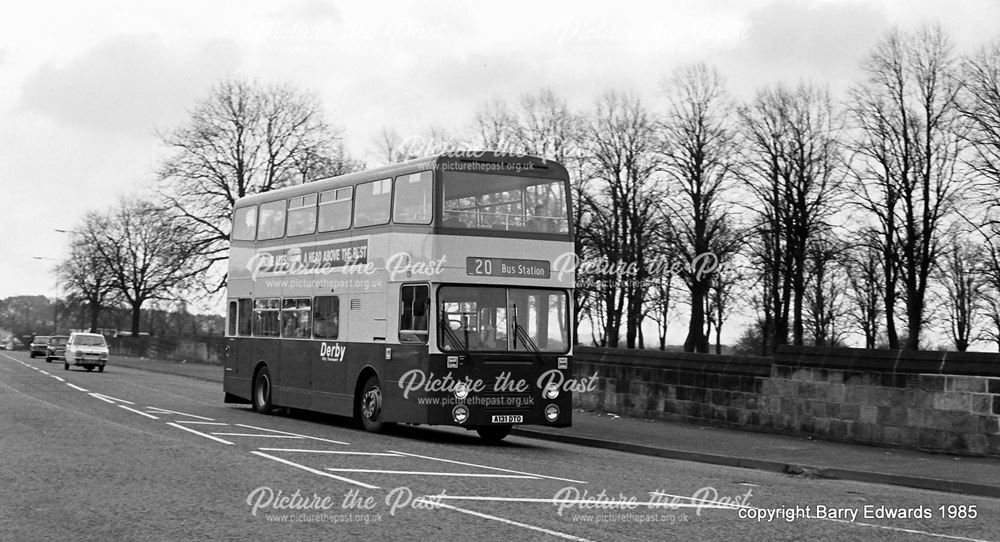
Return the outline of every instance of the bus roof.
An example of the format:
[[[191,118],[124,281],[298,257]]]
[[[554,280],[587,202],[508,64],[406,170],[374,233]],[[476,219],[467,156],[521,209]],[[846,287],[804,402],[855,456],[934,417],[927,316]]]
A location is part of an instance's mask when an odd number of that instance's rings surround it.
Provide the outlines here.
[[[532,176],[551,178],[567,177],[566,169],[560,164],[540,157],[490,151],[450,151],[403,162],[356,172],[340,176],[324,178],[302,184],[290,186],[267,192],[249,195],[237,200],[235,207],[257,204],[282,198],[294,197],[340,187],[351,186],[358,183],[387,178],[419,171],[438,169],[449,163],[501,163],[530,165],[529,171],[536,172]],[[448,167],[442,169],[454,169]]]

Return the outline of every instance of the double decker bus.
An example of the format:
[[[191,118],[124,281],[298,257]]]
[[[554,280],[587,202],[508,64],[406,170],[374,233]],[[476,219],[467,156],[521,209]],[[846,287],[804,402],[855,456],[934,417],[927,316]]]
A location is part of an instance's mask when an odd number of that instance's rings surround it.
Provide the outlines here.
[[[563,166],[545,159],[488,152],[452,152],[245,197],[235,202],[227,284],[227,352],[224,371],[225,401],[248,404],[263,414],[282,406],[358,418],[366,430],[378,432],[391,423],[452,425],[476,430],[484,440],[501,440],[517,424],[571,426],[572,404],[572,271],[554,269],[556,259],[574,250],[568,174]]]

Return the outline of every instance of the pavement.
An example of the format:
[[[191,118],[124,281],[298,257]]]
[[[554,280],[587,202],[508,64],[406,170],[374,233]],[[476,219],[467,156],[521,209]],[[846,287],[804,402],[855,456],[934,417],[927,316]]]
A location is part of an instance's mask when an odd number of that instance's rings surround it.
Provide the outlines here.
[[[996,498],[1000,498],[1000,458],[978,458],[833,442],[798,436],[774,434],[695,425],[682,422],[625,418],[616,415],[575,411],[572,427],[563,429],[531,426],[516,429],[512,434],[518,436],[673,459],[762,470],[798,476],[858,481]],[[210,382],[222,382],[221,366],[139,358],[114,357],[111,363],[148,371],[178,375]]]

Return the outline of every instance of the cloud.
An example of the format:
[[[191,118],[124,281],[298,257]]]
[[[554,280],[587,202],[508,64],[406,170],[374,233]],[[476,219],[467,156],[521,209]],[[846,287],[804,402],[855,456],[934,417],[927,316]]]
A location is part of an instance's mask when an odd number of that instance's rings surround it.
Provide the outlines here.
[[[206,42],[199,48],[186,50],[169,46],[160,38],[150,35],[120,35],[102,42],[78,57],[60,65],[46,62],[25,80],[19,104],[26,110],[42,114],[57,124],[129,135],[148,135],[154,127],[165,127],[184,113],[196,99],[205,93],[208,86],[237,67],[240,57],[235,46],[227,41],[218,40]]]

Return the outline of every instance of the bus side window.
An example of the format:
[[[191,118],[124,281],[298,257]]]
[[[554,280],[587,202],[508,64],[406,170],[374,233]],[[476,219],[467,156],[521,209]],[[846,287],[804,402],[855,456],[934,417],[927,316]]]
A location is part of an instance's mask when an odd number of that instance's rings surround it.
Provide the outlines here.
[[[237,300],[230,300],[228,306],[227,330],[226,333],[228,337],[236,336],[238,314],[237,309]]]
[[[426,343],[428,339],[428,320],[427,316],[429,300],[427,285],[403,285],[400,294],[401,304],[399,324],[399,342],[409,342]]]
[[[314,338],[333,339],[337,339],[339,335],[339,296],[318,296],[314,298],[313,313],[313,332]]]
[[[252,299],[246,298],[242,298],[238,300],[238,322],[239,320],[238,332],[240,336],[251,336],[253,317]]]

